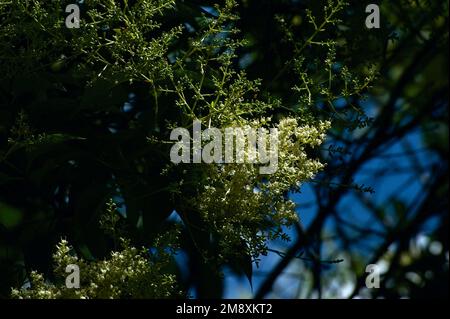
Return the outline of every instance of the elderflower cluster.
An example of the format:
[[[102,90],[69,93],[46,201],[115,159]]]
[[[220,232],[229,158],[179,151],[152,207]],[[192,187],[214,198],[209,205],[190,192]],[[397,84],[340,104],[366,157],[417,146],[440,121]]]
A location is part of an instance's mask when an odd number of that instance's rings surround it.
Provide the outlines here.
[[[30,273],[30,289],[13,289],[11,297],[22,299],[65,299],[69,298],[86,299],[98,298],[103,299],[130,298],[166,298],[182,294],[177,289],[175,276],[163,273],[169,261],[168,256],[152,255],[144,248],[140,249],[130,246],[127,241],[122,240],[123,250],[111,253],[110,258],[106,260],[88,262],[71,254],[72,250],[66,240],[61,240],[53,257],[55,265],[55,273],[57,280],[50,284],[44,280],[44,276],[36,272]],[[76,264],[80,270],[80,288],[66,288],[64,277],[68,275],[64,270],[68,264]]]
[[[314,147],[320,145],[324,139],[326,130],[330,127],[330,122],[320,122],[316,125],[299,125],[296,118],[287,118],[280,121],[277,127],[279,132],[278,141],[278,170],[272,175],[260,175],[257,165],[247,163],[243,164],[230,163],[210,166],[210,170],[204,190],[196,200],[202,214],[221,244],[222,256],[229,256],[235,254],[237,249],[242,249],[242,243],[245,242],[245,248],[250,256],[256,257],[266,251],[266,241],[280,237],[285,238],[281,227],[290,225],[298,219],[295,209],[295,204],[287,198],[288,191],[299,190],[301,183],[312,178],[324,165],[317,160],[309,158],[306,153],[305,147]]]

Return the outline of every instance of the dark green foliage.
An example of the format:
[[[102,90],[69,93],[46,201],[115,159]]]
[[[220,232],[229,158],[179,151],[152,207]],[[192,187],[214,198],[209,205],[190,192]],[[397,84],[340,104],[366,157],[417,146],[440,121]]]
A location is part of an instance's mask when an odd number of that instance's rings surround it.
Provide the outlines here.
[[[200,297],[221,297],[223,292],[222,266],[227,265],[238,274],[251,278],[256,253],[267,253],[266,238],[285,238],[279,220],[269,218],[248,227],[238,214],[231,231],[221,233],[221,221],[197,208],[210,171],[201,165],[170,166],[168,137],[171,127],[189,125],[196,117],[220,127],[270,116],[276,124],[288,117],[295,117],[301,125],[318,125],[320,120],[333,120],[330,136],[336,143],[326,154],[310,147],[304,150],[310,158],[320,157],[328,166],[315,182],[321,210],[304,237],[300,235],[287,258],[296,258],[299,249],[321,238],[322,226],[346,192],[372,192],[373,188],[353,179],[358,169],[388,143],[419,127],[423,130],[424,142],[442,158],[448,157],[448,80],[444,71],[448,66],[448,1],[400,1],[396,4],[382,3],[382,29],[368,31],[364,26],[366,1],[294,1],[242,0],[235,7],[230,0],[215,7],[215,1],[176,1],[160,0],[86,1],[82,6],[82,28],[70,30],[64,27],[64,7],[72,1],[16,1],[0,3],[0,297],[9,297],[12,287],[21,287],[33,269],[54,280],[52,255],[60,238],[66,238],[79,257],[89,261],[102,260],[118,247],[117,237],[127,237],[134,247],[154,245],[159,235],[170,230],[174,221],[167,219],[175,209],[184,224],[178,241],[188,257],[188,274],[177,278],[183,288],[195,286]],[[391,201],[400,222],[388,232],[386,245],[397,241],[401,234],[406,234],[401,248],[427,218],[426,212],[417,220],[403,217],[405,209]],[[440,168],[423,207],[438,212],[449,203],[444,200],[449,185],[440,176],[448,176],[448,169]],[[105,227],[99,220],[113,200],[119,230]],[[380,98],[380,113],[365,114],[363,99],[371,95]],[[284,267],[278,267],[257,293],[265,296]],[[424,268],[425,261],[443,263],[442,257],[425,256],[407,267]],[[448,231],[448,215],[443,215],[443,226],[435,235],[441,240]],[[394,267],[388,276],[401,283],[403,269]],[[160,272],[179,274],[172,259]],[[320,272],[314,270],[314,289],[320,291]],[[357,264],[354,270],[362,284],[363,267]],[[426,284],[432,289],[442,289],[435,279]],[[371,207],[376,214],[386,214],[385,207]],[[395,288],[381,294],[397,296]],[[259,229],[268,235],[256,240]],[[411,295],[421,295],[420,291],[413,287]],[[342,106],[334,102],[341,98],[345,100]],[[408,102],[397,106],[398,98]],[[433,207],[433,197],[441,204]],[[402,32],[399,40],[395,32]]]

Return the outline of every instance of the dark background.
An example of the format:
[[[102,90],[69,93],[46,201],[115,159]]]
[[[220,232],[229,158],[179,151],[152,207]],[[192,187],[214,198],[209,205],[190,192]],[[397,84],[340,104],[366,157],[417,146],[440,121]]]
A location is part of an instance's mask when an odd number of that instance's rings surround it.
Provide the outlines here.
[[[314,181],[304,186],[301,194],[291,194],[297,205],[302,224],[290,230],[292,242],[271,242],[272,251],[262,259],[259,268],[253,267],[253,290],[241,271],[234,271],[232,265],[224,267],[226,277],[210,276],[208,266],[196,261],[198,256],[192,247],[186,246],[178,257],[180,278],[193,297],[269,297],[292,298],[402,297],[421,298],[448,297],[448,1],[380,1],[382,28],[369,30],[364,26],[366,1],[352,1],[342,16],[341,28],[329,28],[319,36],[325,39],[338,36],[346,40],[347,50],[338,53],[338,60],[355,67],[375,62],[381,71],[374,86],[352,102],[364,111],[357,114],[345,100],[334,100],[335,110],[328,110],[318,102],[317,107],[324,117],[334,117],[336,121],[320,154],[329,165]],[[110,192],[111,171],[134,183],[128,190],[136,196],[151,192],[164,182],[158,174],[162,164],[145,140],[144,123],[152,116],[146,113],[144,105],[152,102],[148,96],[136,101],[132,114],[120,111],[129,89],[117,90],[111,100],[99,102],[96,111],[80,109],[75,122],[67,117],[67,110],[58,108],[59,101],[49,94],[37,110],[30,100],[45,91],[45,79],[42,74],[16,76],[12,92],[10,79],[0,81],[0,297],[9,297],[10,287],[20,285],[31,268],[50,274],[52,250],[63,233],[78,245],[79,252],[86,255],[85,246],[96,257],[106,256],[108,245],[100,240],[98,227],[93,222]],[[262,90],[282,98],[287,106],[297,103],[291,89],[298,79],[284,64],[292,58],[293,48],[285,42],[275,16],[282,16],[291,26],[296,40],[304,39],[312,32],[305,13],[306,7],[319,14],[325,1],[248,1],[241,1],[238,10],[241,19],[236,23],[250,44],[240,50],[236,65],[246,70],[249,79],[262,78]],[[53,143],[29,153],[19,149],[11,155],[7,140],[20,110],[25,108],[38,131],[76,133],[91,137],[88,142],[68,141]],[[135,205],[144,212],[151,210],[162,211],[161,216],[152,215],[145,225],[147,233],[153,233],[172,213],[174,206],[164,193],[143,200],[128,202],[127,211],[132,211]],[[212,1],[179,1],[169,24],[186,23],[197,29],[195,17],[205,13],[213,15]],[[366,264],[382,265],[381,289],[365,290]],[[128,165],[141,157],[146,157],[144,175]],[[75,82],[73,96],[63,103],[71,108],[79,91]],[[144,113],[132,128],[126,124],[138,112]],[[0,73],[5,74],[9,63],[0,57]],[[314,48],[306,48],[306,54],[313,58],[316,53]],[[107,103],[117,109],[107,113],[103,112]],[[72,168],[69,159],[76,159],[79,165]],[[148,240],[137,234],[136,242]],[[111,134],[111,126],[122,134]],[[189,40],[186,34],[177,45]],[[101,87],[95,94],[101,101]],[[132,89],[140,93],[138,84]]]

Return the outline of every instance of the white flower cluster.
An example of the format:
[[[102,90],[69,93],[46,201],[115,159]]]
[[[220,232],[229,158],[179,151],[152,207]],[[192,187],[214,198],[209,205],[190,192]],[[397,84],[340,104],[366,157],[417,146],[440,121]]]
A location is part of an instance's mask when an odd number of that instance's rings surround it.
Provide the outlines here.
[[[241,249],[244,241],[247,253],[254,257],[265,252],[267,240],[277,238],[283,235],[282,226],[290,225],[298,219],[295,209],[295,204],[287,198],[287,192],[299,190],[301,183],[311,179],[324,165],[317,160],[309,158],[306,153],[305,148],[318,146],[324,141],[326,131],[330,126],[330,122],[320,122],[315,125],[299,125],[296,118],[287,118],[280,121],[277,127],[279,132],[278,141],[278,170],[272,175],[260,175],[257,165],[246,163],[242,164],[236,163],[209,165],[211,171],[208,175],[206,184],[203,192],[196,201],[199,205],[201,213],[222,244],[223,256],[236,253],[236,249]],[[254,122],[250,125],[258,124]]]
[[[127,298],[166,298],[175,296],[182,293],[177,291],[176,284],[176,279],[174,275],[164,274],[164,268],[168,263],[167,256],[152,256],[145,248],[139,249],[130,246],[127,241],[122,240],[123,249],[119,252],[112,252],[111,257],[107,260],[88,262],[71,254],[71,249],[66,240],[61,240],[53,257],[55,264],[55,274],[58,279],[64,279],[67,274],[65,270],[66,265],[75,264],[79,266],[81,282],[79,289],[65,287],[64,280],[56,281],[52,284],[46,282],[41,274],[33,271],[30,276],[31,287],[27,289],[12,289],[12,298],[27,299],[66,299],[70,298],[85,299],[99,298],[104,299]]]

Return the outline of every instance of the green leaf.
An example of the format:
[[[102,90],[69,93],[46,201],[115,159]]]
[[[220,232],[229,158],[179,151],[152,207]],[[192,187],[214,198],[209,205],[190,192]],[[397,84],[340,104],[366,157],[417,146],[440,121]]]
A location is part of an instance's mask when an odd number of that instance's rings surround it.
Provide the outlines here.
[[[245,243],[243,243],[240,248],[239,247],[236,251],[242,252],[240,254],[236,254],[233,259],[230,260],[229,265],[234,272],[239,275],[245,275],[251,287],[252,290],[253,288],[252,281],[252,277],[253,265],[252,258],[249,254],[245,252]]]
[[[7,228],[12,228],[16,226],[21,222],[22,218],[22,212],[19,210],[11,206],[4,203],[0,202],[0,224],[1,224]]]

